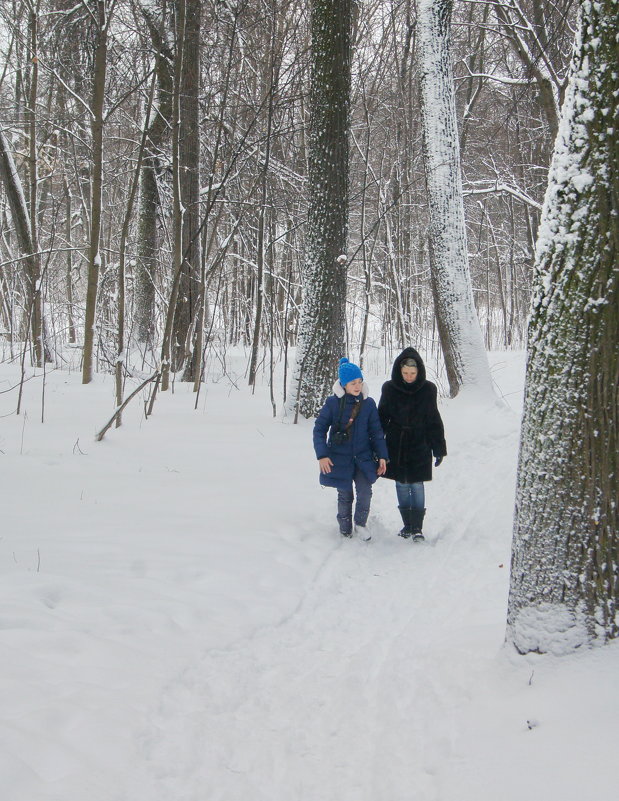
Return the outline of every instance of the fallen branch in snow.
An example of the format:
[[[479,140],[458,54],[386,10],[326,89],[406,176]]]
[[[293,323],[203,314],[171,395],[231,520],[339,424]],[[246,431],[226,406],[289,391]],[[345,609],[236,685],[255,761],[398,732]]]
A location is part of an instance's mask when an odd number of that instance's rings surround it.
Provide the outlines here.
[[[86,455],[81,449],[79,446],[79,438],[78,438],[75,443],[73,448],[73,452],[75,455],[76,450],[82,455]]]
[[[112,417],[96,436],[96,441],[101,441],[104,437],[108,430],[133,398],[147,385],[154,380],[158,380],[160,376],[160,371],[157,371],[147,379],[131,393],[119,407],[115,411]]]

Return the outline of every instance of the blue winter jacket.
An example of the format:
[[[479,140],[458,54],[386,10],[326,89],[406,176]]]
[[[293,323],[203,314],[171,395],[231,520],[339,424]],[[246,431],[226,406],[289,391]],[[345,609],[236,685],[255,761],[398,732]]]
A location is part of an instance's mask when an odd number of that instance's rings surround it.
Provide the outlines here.
[[[363,400],[361,408],[348,432],[348,440],[340,444],[333,441],[333,433],[344,430],[351,416],[353,406],[361,401],[361,396],[357,398],[345,393],[338,380],[334,386],[334,394],[328,398],[315,421],[313,432],[313,441],[317,460],[328,456],[334,464],[329,474],[320,474],[320,483],[324,486],[346,489],[351,486],[356,466],[360,468],[371,483],[376,481],[377,458],[388,459],[386,445],[375,402],[372,398],[367,397],[367,386],[363,384]],[[340,420],[341,398],[345,399]]]

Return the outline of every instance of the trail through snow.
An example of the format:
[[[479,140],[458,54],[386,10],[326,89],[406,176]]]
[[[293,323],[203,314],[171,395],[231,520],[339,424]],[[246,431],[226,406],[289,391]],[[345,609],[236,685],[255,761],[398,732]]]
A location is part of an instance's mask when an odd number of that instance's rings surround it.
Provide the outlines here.
[[[293,615],[224,651],[208,651],[198,663],[189,667],[167,691],[159,722],[160,737],[152,744],[153,798],[182,798],[237,799],[312,798],[317,790],[317,776],[329,775],[330,799],[410,799],[409,781],[423,776],[428,788],[423,797],[436,798],[432,776],[438,761],[449,756],[448,688],[438,685],[443,677],[436,663],[436,633],[443,640],[438,609],[431,606],[432,592],[442,591],[451,570],[444,560],[436,561],[436,548],[408,544],[408,553],[395,540],[370,544],[343,542],[331,553]]]
[[[504,604],[486,609],[488,598],[507,586],[508,537],[494,536],[492,520],[503,535],[512,511],[500,507],[513,479],[513,465],[501,469],[496,460],[497,447],[513,453],[517,436],[515,424],[502,431],[507,410],[496,407],[486,410],[487,435],[479,438],[478,409],[461,410],[466,426],[452,426],[453,457],[450,468],[437,470],[433,491],[429,484],[428,540],[424,543],[407,542],[394,535],[400,526],[391,481],[377,484],[371,521],[372,542],[341,540],[333,523],[335,492],[328,520],[318,515],[299,524],[304,540],[317,536],[325,540],[326,555],[293,612],[275,624],[264,627],[226,649],[208,649],[167,687],[148,742],[149,768],[135,788],[151,780],[146,798],[227,801],[319,798],[323,801],[400,801],[441,799],[440,767],[454,756],[455,714],[480,678],[477,661],[484,665],[501,648]],[[490,650],[478,655],[479,633],[467,644],[468,627],[483,627],[485,619],[495,624],[486,635]],[[476,481],[464,467],[471,447],[476,450]],[[458,648],[465,650],[465,660],[458,662]]]
[[[293,427],[271,419],[267,388],[254,395],[226,377],[205,385],[198,411],[189,387],[159,398],[153,418],[143,421],[138,402],[126,410],[123,426],[97,445],[91,438],[110,414],[114,383],[103,376],[84,388],[77,375],[56,371],[46,376],[45,425],[40,425],[41,375],[25,384],[24,413],[16,418],[12,404],[19,368],[0,364],[0,468],[3,472],[0,549],[0,801],[321,801],[577,801],[607,798],[614,783],[615,749],[619,738],[618,643],[566,658],[518,657],[503,646],[522,379],[522,354],[496,354],[493,373],[508,404],[465,397],[442,402],[449,454],[427,487],[426,543],[412,543],[395,536],[401,525],[392,481],[375,484],[370,542],[342,540],[336,530],[336,492],[319,488],[309,420]]]

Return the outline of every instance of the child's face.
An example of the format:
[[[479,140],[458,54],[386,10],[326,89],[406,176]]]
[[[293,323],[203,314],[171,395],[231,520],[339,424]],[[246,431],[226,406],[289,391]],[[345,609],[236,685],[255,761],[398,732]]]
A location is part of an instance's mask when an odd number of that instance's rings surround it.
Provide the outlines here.
[[[362,391],[363,379],[359,378],[349,382],[344,386],[345,392],[354,396],[358,396]]]

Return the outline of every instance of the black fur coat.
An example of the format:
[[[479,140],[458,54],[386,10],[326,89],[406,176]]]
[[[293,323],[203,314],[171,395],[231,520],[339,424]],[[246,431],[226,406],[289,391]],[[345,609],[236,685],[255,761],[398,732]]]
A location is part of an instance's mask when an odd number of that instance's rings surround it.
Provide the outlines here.
[[[406,348],[396,359],[393,366],[391,379],[383,385],[378,410],[380,419],[385,435],[389,456],[389,461],[385,477],[404,483],[424,482],[432,479],[432,457],[443,456],[447,454],[443,423],[437,405],[437,387],[427,380],[425,366],[419,354],[412,348]],[[408,358],[414,358],[418,366],[418,376],[413,384],[405,384],[401,374],[401,362]]]

